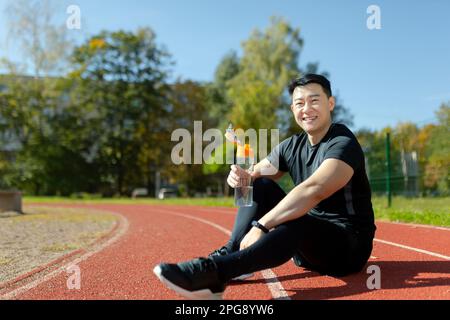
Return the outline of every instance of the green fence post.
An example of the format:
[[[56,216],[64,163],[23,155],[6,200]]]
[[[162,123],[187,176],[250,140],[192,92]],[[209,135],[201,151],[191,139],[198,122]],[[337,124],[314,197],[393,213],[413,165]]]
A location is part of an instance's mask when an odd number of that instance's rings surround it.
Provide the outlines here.
[[[392,203],[392,199],[391,180],[391,167],[390,148],[390,132],[387,132],[386,137],[386,164],[387,168],[386,183],[386,188],[388,199],[388,207],[391,207]]]

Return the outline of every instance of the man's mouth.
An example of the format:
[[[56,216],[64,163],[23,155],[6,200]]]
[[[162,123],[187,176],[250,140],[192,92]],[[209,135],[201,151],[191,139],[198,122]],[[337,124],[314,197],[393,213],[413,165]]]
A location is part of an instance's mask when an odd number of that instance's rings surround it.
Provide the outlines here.
[[[309,117],[304,117],[303,116],[302,121],[306,122],[310,122],[316,120],[317,118],[317,116],[307,116]]]

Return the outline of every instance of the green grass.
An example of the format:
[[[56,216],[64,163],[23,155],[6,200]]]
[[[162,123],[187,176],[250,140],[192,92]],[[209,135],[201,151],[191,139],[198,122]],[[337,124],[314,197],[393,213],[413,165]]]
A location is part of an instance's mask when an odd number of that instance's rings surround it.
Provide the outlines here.
[[[391,208],[387,208],[387,201],[386,197],[373,197],[372,200],[376,218],[381,220],[405,222],[450,227],[450,197],[440,198],[416,198],[394,197]],[[147,204],[170,205],[192,205],[213,206],[234,207],[233,198],[175,198],[162,200],[154,199],[137,199],[123,198],[101,199],[91,199],[77,200],[68,198],[54,197],[25,197],[25,203],[63,203],[68,204],[72,203],[95,204],[109,203],[114,204]]]
[[[25,204],[34,203],[52,203],[75,204],[145,204],[168,205],[192,205],[211,206],[234,207],[234,201],[232,197],[212,198],[170,198],[162,200],[151,198],[140,198],[136,199],[126,198],[109,198],[99,199],[95,198],[91,199],[78,199],[59,197],[24,197]]]
[[[414,223],[450,227],[450,197],[438,198],[416,198],[394,197],[392,201],[392,206],[387,208],[387,197],[374,197],[372,200],[376,218],[380,220]]]

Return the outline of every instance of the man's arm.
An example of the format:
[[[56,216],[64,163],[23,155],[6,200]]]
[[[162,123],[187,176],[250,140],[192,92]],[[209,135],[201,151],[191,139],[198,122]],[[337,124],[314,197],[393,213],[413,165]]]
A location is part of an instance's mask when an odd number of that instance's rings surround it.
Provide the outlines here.
[[[276,206],[258,221],[267,228],[270,229],[288,221],[296,219],[304,215],[321,201],[327,198],[347,184],[353,175],[354,171],[351,167],[342,160],[334,159],[326,159],[314,173],[309,178],[289,192]]]
[[[285,172],[279,170],[270,163],[267,159],[264,159],[255,165],[251,174],[237,165],[232,165],[231,170],[227,178],[227,182],[230,187],[234,188],[239,186],[239,182],[243,179],[249,179],[251,175],[252,180],[261,177],[266,177],[271,179],[275,181],[277,180],[285,174]]]
[[[282,177],[286,172],[282,171],[281,171],[270,163],[270,161],[266,158],[262,160],[254,166],[254,169],[252,173],[252,179],[255,180],[256,178],[263,177],[269,178],[275,181],[276,181]]]

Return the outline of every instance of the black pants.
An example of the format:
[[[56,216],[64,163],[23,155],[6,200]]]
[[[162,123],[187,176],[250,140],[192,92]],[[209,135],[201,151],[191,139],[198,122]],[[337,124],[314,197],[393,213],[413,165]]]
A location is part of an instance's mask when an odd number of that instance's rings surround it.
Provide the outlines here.
[[[298,219],[279,225],[251,246],[239,252],[239,245],[243,238],[251,228],[251,222],[260,218],[269,211],[286,195],[276,182],[266,178],[255,179],[254,186],[254,202],[252,206],[239,208],[230,240],[226,246],[232,253],[225,256],[213,257],[218,266],[220,278],[226,281],[243,274],[262,270],[278,266],[293,258],[297,265],[325,274],[336,276],[341,276],[360,271],[366,263],[371,254],[373,237],[362,236],[357,233],[322,219],[307,214]]]

